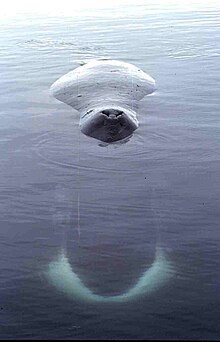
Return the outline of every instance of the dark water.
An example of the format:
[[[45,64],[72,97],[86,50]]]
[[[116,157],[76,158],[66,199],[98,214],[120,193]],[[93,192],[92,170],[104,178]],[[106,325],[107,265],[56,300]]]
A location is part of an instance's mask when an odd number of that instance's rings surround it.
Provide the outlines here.
[[[209,339],[220,339],[220,259],[219,204],[220,200],[219,153],[220,63],[220,7],[208,3],[190,8],[138,5],[96,11],[92,16],[83,12],[80,16],[50,17],[29,16],[3,22],[0,29],[1,106],[0,110],[1,126],[0,146],[1,150],[0,187],[0,238],[1,338],[96,339],[160,338]],[[71,108],[49,97],[48,88],[57,78],[78,66],[80,62],[101,57],[113,58],[136,64],[156,79],[158,91],[141,102],[138,114],[140,126],[128,143],[105,146],[81,134],[78,127],[79,117]],[[72,268],[87,287],[97,294],[111,296],[123,293],[136,284],[141,275],[154,264],[156,248],[162,248],[165,258],[171,266],[167,272],[166,282],[161,281],[159,271],[153,278],[154,292],[141,294],[130,300],[119,302],[95,302],[65,293],[66,273],[56,275],[64,286],[63,292],[51,282],[48,276],[48,267],[64,250]],[[167,265],[164,260],[160,272]]]

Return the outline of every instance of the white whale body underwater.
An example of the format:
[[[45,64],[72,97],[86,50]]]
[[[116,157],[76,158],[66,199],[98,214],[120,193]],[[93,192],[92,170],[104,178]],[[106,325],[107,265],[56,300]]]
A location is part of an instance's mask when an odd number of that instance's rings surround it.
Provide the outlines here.
[[[53,96],[60,101],[69,105],[80,113],[80,130],[86,135],[108,143],[118,141],[130,136],[138,127],[138,121],[136,112],[138,108],[138,102],[147,95],[153,93],[156,89],[154,79],[139,68],[131,64],[120,61],[112,60],[96,60],[79,67],[61,77],[51,86],[50,91]]]

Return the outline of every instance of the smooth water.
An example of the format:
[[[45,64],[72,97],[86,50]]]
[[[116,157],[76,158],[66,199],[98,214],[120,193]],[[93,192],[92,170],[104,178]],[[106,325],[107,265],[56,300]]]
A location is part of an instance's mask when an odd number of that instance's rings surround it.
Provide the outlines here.
[[[0,146],[1,150],[0,187],[0,245],[0,283],[1,295],[0,338],[95,339],[169,339],[220,339],[220,254],[219,250],[220,240],[219,224],[220,182],[219,172],[220,162],[220,121],[219,116],[220,94],[220,5],[216,2],[203,2],[192,5],[140,4],[90,10],[48,16],[29,14],[1,21],[0,30],[0,86],[1,102],[0,113],[1,125]],[[49,88],[54,81],[83,62],[101,57],[116,59],[137,65],[156,80],[158,91],[141,101],[138,116],[140,126],[131,139],[123,144],[106,145],[79,132],[79,115],[72,108],[49,97]]]

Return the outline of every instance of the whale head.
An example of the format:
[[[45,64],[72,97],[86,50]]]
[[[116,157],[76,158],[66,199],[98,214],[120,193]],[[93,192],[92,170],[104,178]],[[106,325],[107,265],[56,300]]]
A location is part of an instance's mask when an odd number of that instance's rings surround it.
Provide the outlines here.
[[[136,113],[129,108],[124,108],[117,106],[105,106],[101,107],[96,107],[88,109],[85,113],[81,113],[80,128],[82,133],[86,135],[108,143],[109,143],[121,140],[132,135],[132,134],[138,127],[138,122],[136,118]]]
[[[71,71],[53,83],[50,90],[52,95],[57,99],[69,105],[80,113],[80,124],[81,132],[88,136],[95,138],[106,143],[114,142],[125,139],[130,136],[138,127],[138,123],[136,115],[139,101],[149,94],[153,93],[156,88],[154,79],[139,68],[131,64],[120,61],[112,60],[105,60],[101,59],[92,61]]]

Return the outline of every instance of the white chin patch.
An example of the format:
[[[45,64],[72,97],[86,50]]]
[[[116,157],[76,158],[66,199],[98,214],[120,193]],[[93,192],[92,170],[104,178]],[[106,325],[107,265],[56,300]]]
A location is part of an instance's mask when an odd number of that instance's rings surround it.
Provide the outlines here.
[[[151,267],[147,268],[133,286],[122,294],[111,296],[104,296],[96,294],[92,290],[85,286],[71,266],[65,252],[61,252],[57,259],[49,264],[48,270],[46,275],[49,281],[53,286],[73,300],[80,300],[90,302],[126,302],[141,296],[150,294],[166,283],[173,275],[175,271],[173,266],[167,259],[162,249],[157,248],[155,259]]]

